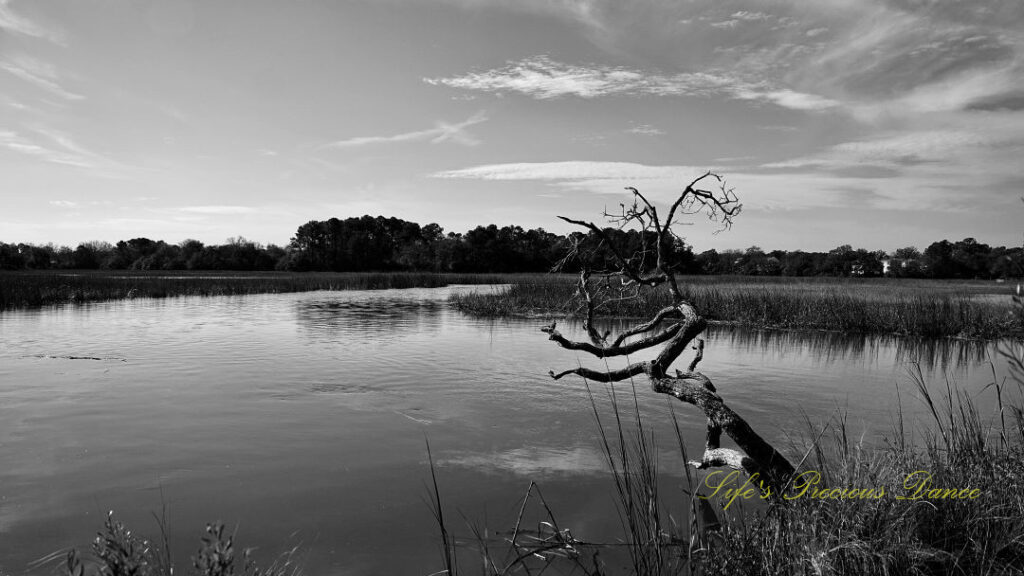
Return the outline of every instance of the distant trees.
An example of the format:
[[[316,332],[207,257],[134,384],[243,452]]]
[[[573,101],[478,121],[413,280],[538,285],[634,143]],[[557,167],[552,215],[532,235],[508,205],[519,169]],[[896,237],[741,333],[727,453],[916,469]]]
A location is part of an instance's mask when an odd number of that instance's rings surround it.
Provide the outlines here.
[[[288,246],[263,245],[238,236],[221,245],[207,245],[191,238],[176,245],[143,237],[116,242],[84,242],[73,248],[42,245],[0,243],[0,269],[69,269],[363,271],[419,271],[481,273],[546,272],[562,259],[570,245],[591,260],[576,260],[564,269],[575,273],[583,265],[598,270],[612,266],[611,256],[588,245],[594,238],[577,231],[561,236],[540,228],[528,230],[518,226],[478,226],[464,233],[447,232],[437,223],[422,225],[397,218],[363,216],[343,219],[313,220],[298,227]],[[696,254],[681,240],[673,238],[661,250],[678,273],[769,276],[825,276],[953,278],[995,279],[1024,276],[1024,247],[993,247],[970,238],[955,242],[944,240],[932,243],[922,252],[914,247],[897,248],[891,255],[843,245],[826,252],[767,250],[755,245],[743,250],[709,250]],[[638,254],[653,241],[649,232],[605,228],[603,234],[628,254]]]
[[[288,252],[277,268],[288,270],[352,271],[373,270],[420,270],[440,272],[528,272],[549,270],[558,257],[557,246],[566,239],[540,229],[525,230],[518,226],[479,226],[463,234],[446,234],[438,224],[432,223],[425,226],[395,218],[362,216],[343,220],[311,221],[299,227],[289,246]]]

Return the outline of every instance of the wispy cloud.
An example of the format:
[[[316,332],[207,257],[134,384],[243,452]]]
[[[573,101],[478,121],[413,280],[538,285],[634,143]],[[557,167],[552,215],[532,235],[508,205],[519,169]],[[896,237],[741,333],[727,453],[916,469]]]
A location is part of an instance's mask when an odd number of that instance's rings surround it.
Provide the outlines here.
[[[0,130],[0,147],[34,157],[47,162],[82,168],[89,168],[94,165],[89,159],[79,154],[49,146],[27,137],[17,132],[8,130]]]
[[[452,142],[468,146],[476,146],[481,142],[467,132],[466,128],[484,122],[488,119],[485,113],[480,112],[464,121],[454,124],[438,121],[434,128],[386,136],[375,136],[355,137],[336,141],[325,145],[324,147],[337,148],[355,147],[368,145],[425,141],[435,144],[446,142]]]
[[[953,122],[942,128],[924,127],[916,129],[889,130],[870,137],[832,145],[819,152],[786,160],[747,167],[752,178],[760,174],[762,180],[753,181],[758,186],[775,179],[791,178],[795,186],[813,182],[826,189],[855,188],[871,192],[869,207],[895,210],[950,209],[987,209],[1005,202],[1009,183],[1021,180],[1016,167],[1019,162],[1020,150],[1024,149],[1024,118],[1012,119],[994,116]]]
[[[145,168],[129,165],[84,146],[70,134],[45,125],[28,124],[24,131],[6,130],[0,129],[0,148],[33,157],[40,161],[81,169],[94,176],[113,179],[121,179],[130,178],[149,171]]]
[[[228,215],[247,214],[255,212],[255,208],[247,206],[227,205],[203,205],[199,206],[187,206],[178,208],[179,211],[189,213],[215,215]]]
[[[664,135],[665,131],[648,124],[640,124],[625,131],[628,133],[640,135],[651,136]]]
[[[755,11],[742,11],[738,11],[732,14],[731,13],[731,18],[745,21],[763,21],[771,19],[772,16],[763,12]]]
[[[0,0],[0,30],[16,34],[45,39],[55,43],[63,45],[64,41],[63,34],[55,30],[48,29],[13,11],[10,6],[12,0]]]
[[[651,62],[650,55],[670,57],[684,74],[664,73],[594,65],[572,66],[534,57],[491,70],[428,79],[430,83],[475,91],[519,93],[540,99],[571,95],[588,99],[614,94],[758,95],[754,100],[802,110],[842,107],[870,123],[896,119],[909,113],[992,110],[1012,111],[1024,108],[1024,37],[1019,32],[1024,24],[1024,4],[1018,0],[988,0],[981,2],[882,0],[830,0],[814,3],[795,0],[775,0],[768,11],[762,1],[738,0],[725,3],[701,2],[656,3],[641,10],[620,9],[614,0],[587,0],[589,20],[593,22],[591,39],[613,53],[624,53]],[[570,8],[563,3],[562,10],[572,18]]]
[[[951,166],[968,157],[973,161],[978,152],[1024,144],[1024,136],[1020,136],[1015,140],[1007,136],[987,135],[975,131],[959,130],[925,130],[898,133],[882,134],[873,138],[836,144],[819,153],[784,161],[762,164],[762,168],[777,169],[796,169],[817,168],[832,170],[863,166],[877,166],[899,168],[928,164]]]
[[[787,162],[751,166],[735,165],[723,174],[730,188],[736,187],[746,207],[756,210],[798,210],[822,208],[844,208],[920,211],[927,210],[962,210],[969,202],[990,203],[993,183],[1006,176],[1005,171],[994,171],[990,162],[971,170],[962,164],[948,169],[944,163],[926,161],[923,150],[932,145],[931,159],[952,155],[951,148],[938,143],[945,137],[941,134],[921,135],[917,143],[897,137],[839,145],[823,154]],[[655,201],[666,202],[674,198],[684,184],[707,169],[688,166],[657,166],[634,163],[589,161],[560,161],[554,162],[491,164],[435,173],[431,177],[514,182],[534,182],[563,191],[574,191],[605,195],[623,195],[625,186],[635,186]],[[962,183],[968,181],[987,187],[966,195]],[[903,161],[888,159],[889,154],[904,154]],[[920,156],[911,156],[911,149]]]
[[[635,186],[654,202],[669,202],[676,197],[682,187],[708,168],[665,165],[658,166],[635,163],[590,161],[561,161],[556,162],[518,163],[485,165],[435,173],[433,177],[515,182],[535,182],[563,192],[581,192],[627,198],[626,186]],[[874,190],[880,186],[867,178],[842,180],[845,187],[840,187],[835,177],[811,172],[778,174],[745,172],[741,167],[725,175],[729,187],[739,189],[745,207],[761,210],[794,210],[829,207],[834,208],[862,201],[850,195],[849,186],[858,186],[872,193],[871,199],[875,202]],[[902,187],[898,191],[909,196]]]
[[[509,64],[505,67],[446,78],[426,78],[426,83],[461,89],[498,93],[517,92],[540,100],[568,96],[595,98],[614,95],[683,96],[724,96],[742,100],[756,100],[798,110],[820,110],[834,106],[838,102],[816,95],[802,93],[764,81],[751,82],[724,72],[704,72],[671,74],[647,73],[627,68],[595,65],[586,66],[570,65],[554,61],[546,56],[538,56]]]
[[[833,40],[822,53],[806,61],[801,73],[807,80],[829,85],[862,111],[899,114],[909,112],[935,112],[964,110],[975,101],[1024,88],[1024,39],[992,28],[973,25],[967,22],[954,24],[938,20],[928,13],[877,8],[831,35]]]
[[[81,100],[85,97],[66,89],[59,83],[60,79],[55,67],[39,60],[23,55],[8,57],[0,61],[0,68],[17,77],[51,94],[66,100]]]
[[[721,29],[729,29],[734,28],[741,22],[736,19],[730,19],[728,20],[720,21],[711,23],[710,26]]]
[[[698,168],[679,166],[653,166],[635,163],[623,162],[579,161],[563,161],[557,162],[513,163],[484,165],[461,169],[438,172],[430,175],[436,178],[492,180],[524,180],[569,181],[602,180],[642,180],[671,178],[680,181],[692,174],[701,172]]]

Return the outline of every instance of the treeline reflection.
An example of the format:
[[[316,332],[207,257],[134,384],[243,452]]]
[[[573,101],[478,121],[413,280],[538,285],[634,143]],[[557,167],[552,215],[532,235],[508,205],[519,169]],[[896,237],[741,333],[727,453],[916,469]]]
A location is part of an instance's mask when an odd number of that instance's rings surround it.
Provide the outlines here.
[[[709,340],[724,341],[731,347],[748,352],[760,352],[764,354],[804,354],[823,364],[861,362],[877,363],[881,360],[900,363],[919,363],[924,369],[943,371],[968,367],[993,359],[996,346],[995,342],[949,339],[933,339],[883,335],[856,334],[824,331],[801,331],[755,330],[736,327],[716,326],[709,329],[707,336]]]

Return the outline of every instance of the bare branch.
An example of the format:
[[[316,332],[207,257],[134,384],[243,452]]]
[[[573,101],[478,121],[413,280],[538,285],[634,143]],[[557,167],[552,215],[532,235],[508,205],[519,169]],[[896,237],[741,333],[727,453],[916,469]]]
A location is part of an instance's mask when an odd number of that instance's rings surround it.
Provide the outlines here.
[[[618,346],[626,339],[630,337],[650,330],[656,327],[662,321],[671,316],[679,316],[678,308],[674,306],[669,306],[661,310],[649,321],[633,327],[619,334],[612,346]]]
[[[549,375],[556,380],[560,379],[566,375],[573,374],[581,376],[587,379],[599,382],[615,382],[624,380],[648,371],[648,362],[634,363],[620,370],[608,371],[597,371],[583,367],[579,367],[571,370],[567,370],[557,374],[553,371],[549,371]]]
[[[593,322],[595,307],[595,300],[590,290],[590,271],[585,269],[580,272],[580,278],[578,284],[578,293],[584,300],[586,307],[586,317],[584,321],[584,327],[593,344],[600,347],[604,346],[607,333],[603,336],[594,328]]]
[[[705,469],[713,467],[726,467],[744,471],[751,475],[759,472],[760,470],[755,461],[741,452],[730,449],[723,449],[705,450],[701,461],[691,461],[688,463],[698,469]]]
[[[717,392],[716,388],[707,376],[702,373],[693,371],[687,372],[676,370],[676,378],[684,380],[691,380],[697,382],[706,389],[711,392]]]
[[[697,351],[695,356],[688,368],[688,372],[694,372],[697,366],[703,358],[703,354],[704,348],[705,343],[703,339],[697,338],[697,344],[692,348]]]
[[[660,270],[654,273],[644,275],[643,270],[634,265],[623,256],[621,252],[602,229],[593,223],[569,218],[562,216],[557,217],[563,221],[586,228],[596,235],[608,248],[620,266],[619,273],[642,285],[655,286],[667,280],[667,276]]]
[[[571,350],[583,351],[598,357],[603,358],[628,355],[665,342],[675,336],[682,327],[682,324],[675,324],[656,334],[624,345],[606,347],[585,342],[571,341],[560,334],[553,325],[541,327],[541,331],[549,334],[549,339],[558,343],[561,347]]]
[[[683,327],[666,345],[653,363],[655,367],[655,376],[665,375],[669,367],[686,349],[689,345],[706,327],[706,321],[696,313],[692,306],[684,302],[677,306],[684,318]]]
[[[706,451],[714,450],[720,448],[720,444],[722,428],[710,420],[708,422],[706,440]]]

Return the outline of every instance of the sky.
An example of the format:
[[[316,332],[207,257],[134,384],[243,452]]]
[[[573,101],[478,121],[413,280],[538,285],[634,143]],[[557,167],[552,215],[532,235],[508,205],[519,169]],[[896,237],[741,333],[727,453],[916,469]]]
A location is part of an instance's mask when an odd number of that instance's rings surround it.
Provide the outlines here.
[[[369,214],[398,217],[460,233],[481,224],[515,225],[564,233],[572,229],[556,215],[595,220],[630,199],[624,188],[632,185],[657,203],[670,203],[691,179],[709,170],[721,175],[745,206],[730,230],[722,232],[699,218],[680,232],[699,250],[737,248],[827,250],[843,244],[880,251],[970,237],[994,245],[1020,246],[1024,229],[1024,2],[1017,0],[328,0],[0,0],[0,241],[66,244],[137,237],[222,243],[232,236],[283,245],[304,222]]]

